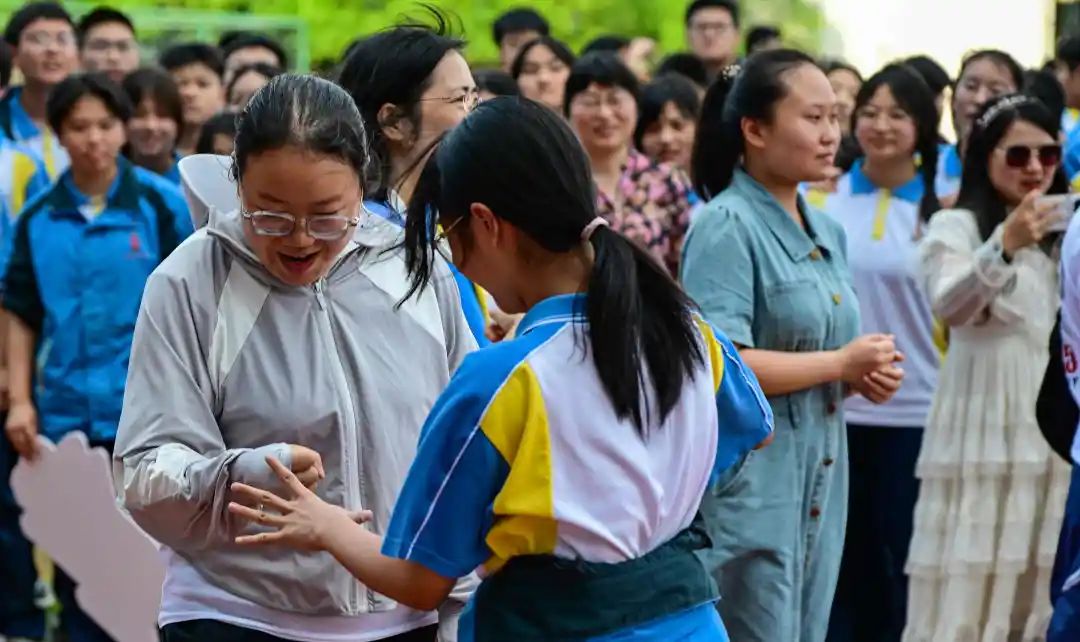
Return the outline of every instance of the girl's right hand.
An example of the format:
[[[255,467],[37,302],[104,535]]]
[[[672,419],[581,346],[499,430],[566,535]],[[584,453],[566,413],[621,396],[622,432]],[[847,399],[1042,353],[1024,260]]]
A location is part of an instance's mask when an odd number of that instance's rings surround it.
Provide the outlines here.
[[[864,376],[868,374],[903,358],[901,354],[896,351],[893,335],[877,334],[868,334],[857,338],[842,348],[837,352],[841,367],[841,381],[853,385],[861,384]]]
[[[1012,258],[1017,250],[1039,243],[1045,235],[1048,227],[1056,221],[1055,217],[1049,215],[1057,206],[1052,203],[1038,203],[1038,198],[1043,194],[1039,189],[1029,192],[1003,223],[1002,248],[1007,258]]]

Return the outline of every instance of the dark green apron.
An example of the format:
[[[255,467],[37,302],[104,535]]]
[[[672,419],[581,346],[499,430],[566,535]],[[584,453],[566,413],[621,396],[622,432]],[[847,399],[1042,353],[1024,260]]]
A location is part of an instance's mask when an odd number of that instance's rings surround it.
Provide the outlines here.
[[[482,583],[474,596],[475,642],[544,642],[584,640],[648,622],[716,601],[719,595],[715,583],[694,552],[712,546],[699,513],[688,528],[660,547],[640,558],[613,564],[565,560],[546,555],[516,557]]]

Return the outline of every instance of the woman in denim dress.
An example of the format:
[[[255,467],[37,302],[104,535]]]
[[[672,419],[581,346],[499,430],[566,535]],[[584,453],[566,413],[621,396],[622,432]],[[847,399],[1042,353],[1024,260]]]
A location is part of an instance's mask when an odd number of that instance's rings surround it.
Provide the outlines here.
[[[692,167],[699,193],[716,196],[693,223],[684,251],[682,279],[708,321],[728,335],[756,374],[773,407],[776,429],[774,444],[737,464],[704,499],[703,509],[715,547],[705,555],[721,588],[720,610],[732,639],[741,642],[818,642],[824,640],[842,552],[847,505],[847,452],[842,406],[845,395],[855,391],[878,403],[888,400],[899,387],[904,373],[894,364],[901,359],[890,336],[879,334],[858,337],[859,314],[846,259],[846,243],[841,226],[808,206],[796,190],[800,182],[822,180],[831,166],[840,138],[835,96],[825,76],[809,57],[791,50],[776,50],[752,56],[742,71],[730,69],[707,93]]]

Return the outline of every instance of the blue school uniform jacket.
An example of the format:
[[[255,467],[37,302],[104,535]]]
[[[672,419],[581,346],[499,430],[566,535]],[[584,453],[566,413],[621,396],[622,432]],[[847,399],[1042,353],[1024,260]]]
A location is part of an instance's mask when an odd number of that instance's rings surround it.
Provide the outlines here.
[[[157,265],[193,231],[186,204],[179,190],[161,177],[120,159],[118,175],[105,198],[94,202],[76,189],[70,171],[27,205],[16,223],[10,260],[5,278],[4,306],[38,334],[34,395],[42,434],[54,440],[75,429],[87,433],[92,441],[114,440],[121,411],[131,340],[145,282]]]

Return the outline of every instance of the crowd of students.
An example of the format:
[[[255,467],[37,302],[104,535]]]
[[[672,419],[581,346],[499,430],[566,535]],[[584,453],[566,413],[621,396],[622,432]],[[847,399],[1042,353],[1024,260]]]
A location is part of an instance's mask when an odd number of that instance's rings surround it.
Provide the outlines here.
[[[1080,188],[1080,36],[1066,36],[1045,68],[1026,71],[1005,51],[986,49],[965,56],[956,79],[925,55],[894,62],[865,78],[854,66],[786,48],[777,28],[744,28],[734,0],[693,0],[684,12],[688,50],[657,61],[651,39],[602,36],[576,54],[534,9],[512,9],[493,23],[501,69],[472,69],[441,13],[356,39],[329,78],[289,74],[286,50],[264,34],[229,33],[217,44],[175,44],[148,65],[129,17],[105,6],[74,20],[58,3],[32,2],[10,16],[0,54],[0,258],[6,415],[0,474],[75,430],[112,454],[120,508],[161,545],[167,569],[158,623],[164,641],[649,640],[991,642],[1080,639],[1080,446],[1076,446],[1077,223],[1070,224],[1070,186]],[[47,635],[41,604],[55,594],[69,641],[110,639],[79,607],[64,569],[45,582],[9,488],[0,493],[0,637],[40,641]],[[939,134],[947,102],[955,137]]]

